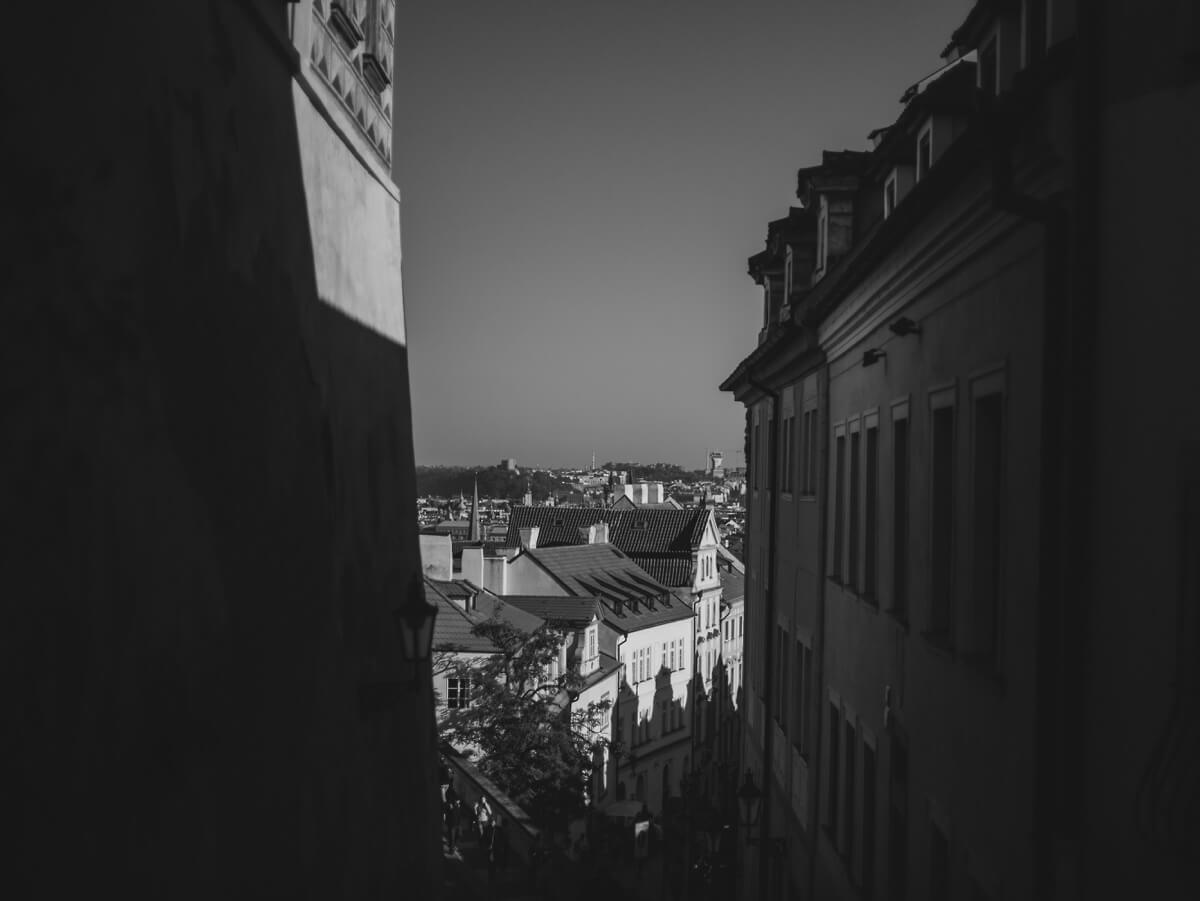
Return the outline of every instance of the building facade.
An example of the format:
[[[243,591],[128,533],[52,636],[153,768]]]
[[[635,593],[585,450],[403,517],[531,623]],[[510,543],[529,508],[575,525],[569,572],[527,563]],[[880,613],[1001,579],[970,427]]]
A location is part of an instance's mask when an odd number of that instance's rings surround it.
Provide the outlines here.
[[[432,895],[439,880],[435,738],[429,668],[403,664],[394,613],[419,579],[398,198],[389,168],[390,3],[355,3],[363,36],[333,30],[333,4],[245,2],[135,3],[73,9],[50,22],[45,8],[15,10],[8,24],[22,34],[54,33],[56,63],[46,67],[43,42],[27,42],[4,57],[10,125],[23,139],[4,144],[5,170],[19,175],[3,206],[9,258],[0,366],[9,396],[0,493],[22,536],[4,554],[9,597],[20,598],[5,629],[6,703],[18,715],[9,806],[20,825],[7,880],[16,895],[57,897],[111,890],[161,897]]]
[[[1189,653],[1160,624],[1187,621],[1191,527],[1189,492],[1196,418],[1168,414],[1182,376],[1152,339],[1141,312],[1126,320],[1116,299],[1145,269],[1134,248],[1145,248],[1156,300],[1138,310],[1166,322],[1198,283],[1175,236],[1188,232],[1176,200],[1136,191],[1123,177],[1148,146],[1191,147],[1179,128],[1184,103],[1195,103],[1197,17],[1165,2],[1141,12],[1138,21],[1181,28],[1166,58],[1135,77],[1135,59],[1149,60],[1155,44],[1116,3],[977,2],[953,35],[941,68],[905,91],[898,121],[871,133],[871,150],[830,152],[798,174],[799,207],[769,225],[766,249],[750,259],[750,274],[764,289],[760,344],[722,385],[747,407],[746,766],[764,793],[762,816],[745,846],[745,898],[1078,898],[1115,890],[1136,893],[1140,865],[1160,897],[1186,897],[1198,875],[1182,847],[1196,820],[1167,796],[1185,790],[1195,769],[1176,756],[1188,742],[1178,712],[1196,698],[1194,680],[1167,690],[1166,661]],[[1164,455],[1158,491],[1136,491],[1102,503],[1102,477],[1120,479],[1118,459],[1146,461],[1151,433]],[[1117,613],[1133,594],[1132,555],[1116,552],[1122,541],[1133,541],[1158,564],[1159,593],[1132,619]],[[1128,232],[1136,216],[1165,217],[1170,237],[1151,251]],[[1143,388],[1153,398],[1131,422],[1106,415]],[[1135,634],[1136,652],[1119,638],[1118,620]],[[1116,342],[1131,321],[1144,341]]]

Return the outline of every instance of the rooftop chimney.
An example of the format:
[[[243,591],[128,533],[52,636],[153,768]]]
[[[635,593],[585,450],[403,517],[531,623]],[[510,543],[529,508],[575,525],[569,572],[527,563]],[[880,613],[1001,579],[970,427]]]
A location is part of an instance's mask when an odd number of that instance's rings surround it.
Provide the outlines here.
[[[590,525],[588,528],[587,542],[589,545],[596,544],[608,544],[609,528],[607,522],[600,522]]]
[[[536,549],[538,536],[540,530],[540,526],[531,526],[531,527],[520,529],[519,534],[520,544],[522,548],[529,549]]]

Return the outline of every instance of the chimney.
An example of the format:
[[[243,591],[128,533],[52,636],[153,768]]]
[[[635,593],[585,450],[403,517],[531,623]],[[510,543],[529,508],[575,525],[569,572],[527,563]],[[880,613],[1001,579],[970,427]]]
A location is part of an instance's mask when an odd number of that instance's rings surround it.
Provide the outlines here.
[[[495,594],[503,596],[507,593],[507,576],[508,572],[507,559],[503,557],[484,557],[482,561],[484,576],[483,587]]]
[[[526,528],[519,529],[520,547],[527,549],[536,549],[538,536],[540,529],[539,525]]]
[[[608,538],[609,528],[607,522],[600,522],[588,526],[588,538],[587,542],[589,545],[598,544],[608,544]]]
[[[483,547],[464,547],[462,551],[461,564],[461,577],[477,585],[487,588],[484,578]]]
[[[663,503],[664,499],[664,487],[662,482],[656,482],[650,484],[650,494],[649,503]]]

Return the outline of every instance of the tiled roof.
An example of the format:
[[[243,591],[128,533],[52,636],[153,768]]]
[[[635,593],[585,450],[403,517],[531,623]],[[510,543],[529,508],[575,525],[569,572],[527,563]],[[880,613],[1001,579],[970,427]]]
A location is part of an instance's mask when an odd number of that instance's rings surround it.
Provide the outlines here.
[[[632,558],[658,581],[669,586],[691,586],[693,582],[693,565],[690,555],[686,558],[667,556],[658,556],[635,554],[630,554]]]
[[[574,595],[601,598],[600,612],[605,622],[624,633],[665,622],[691,617],[692,609],[688,601],[681,599],[610,543],[542,548],[523,551]]]
[[[675,586],[691,583],[692,554],[702,540],[710,515],[707,508],[676,509],[639,507],[633,510],[619,510],[599,508],[545,508],[518,506],[513,508],[507,539],[510,548],[520,546],[520,529],[538,526],[537,548],[584,544],[587,527],[600,522],[609,523],[609,542],[634,559],[663,584]]]
[[[492,593],[479,589],[466,580],[435,580],[426,578],[425,583],[426,601],[438,607],[438,614],[435,620],[433,642],[435,649],[451,647],[456,650],[490,654],[499,650],[490,641],[473,633],[474,626],[494,616],[527,633],[533,632],[543,624],[544,620],[531,612],[509,604]],[[464,600],[474,596],[475,606],[472,610],[464,609]]]
[[[506,603],[536,616],[549,623],[578,624],[590,622],[597,610],[598,602],[594,596],[542,596],[506,595],[502,597]]]
[[[443,595],[426,579],[425,590],[426,600],[437,607],[438,611],[434,625],[433,647],[435,651],[441,649],[451,649],[459,651],[482,653],[493,653],[498,650],[490,641],[473,633],[474,622],[459,605]]]

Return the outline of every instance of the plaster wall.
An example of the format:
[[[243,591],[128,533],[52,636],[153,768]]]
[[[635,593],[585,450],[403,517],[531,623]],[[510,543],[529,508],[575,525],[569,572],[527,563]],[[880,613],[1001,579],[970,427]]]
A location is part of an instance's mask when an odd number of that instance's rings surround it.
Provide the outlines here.
[[[45,66],[44,44],[20,42],[3,59],[5,84],[21,84],[37,71],[38,91],[9,91],[5,115],[20,139],[4,145],[5,170],[16,174],[0,218],[9,261],[4,270],[5,322],[0,331],[0,378],[7,396],[0,454],[0,496],[15,538],[3,550],[9,612],[1,641],[4,704],[16,717],[6,809],[16,828],[6,883],[14,896],[66,897],[110,889],[145,897],[369,897],[433,891],[437,855],[432,694],[427,666],[417,690],[394,693],[379,707],[359,704],[364,683],[403,676],[391,613],[421,566],[412,514],[415,495],[395,198],[358,175],[297,95],[281,3],[160,4],[147,1],[75,8],[53,22],[55,65]],[[45,33],[43,7],[12,9],[12,33]]]
[[[1032,891],[1030,848],[1011,837],[1031,829],[1033,673],[1029,655],[1034,644],[1034,600],[1037,590],[1041,378],[1042,253],[1037,227],[1003,227],[966,258],[940,257],[948,268],[910,299],[830,359],[829,421],[834,428],[858,420],[863,430],[860,451],[865,473],[865,416],[877,411],[879,426],[877,603],[851,584],[861,585],[865,520],[860,506],[858,576],[845,584],[831,569],[826,584],[824,681],[842,712],[839,751],[844,759],[846,718],[857,728],[856,797],[862,798],[862,742],[865,735],[877,741],[875,874],[882,874],[887,816],[887,756],[883,698],[890,689],[891,714],[909,738],[909,874],[919,892],[924,891],[931,810],[947,817],[953,846],[969,853],[980,871],[1005,874],[1005,892],[1024,897]],[[1002,547],[1000,657],[994,669],[970,663],[964,656],[970,629],[971,391],[973,380],[998,374],[1004,384],[1004,538]],[[949,390],[955,399],[954,567],[952,581],[953,628],[948,649],[924,634],[929,627],[930,393]],[[909,590],[906,622],[891,615],[893,403],[907,400],[909,429]],[[887,341],[886,357],[870,368],[860,365],[864,348],[881,346],[890,336],[885,323],[902,314],[921,322],[921,335]],[[909,261],[945,220],[928,221],[891,259]],[[825,842],[826,859],[848,882],[861,878],[861,857],[851,873]],[[835,519],[832,433],[825,436],[831,460],[827,528],[832,536]],[[821,700],[828,744],[829,695]],[[884,281],[894,274],[884,265],[874,277]],[[862,814],[857,815],[855,843],[860,845]],[[849,474],[842,501],[849,504]],[[847,473],[852,444],[846,437]]]

